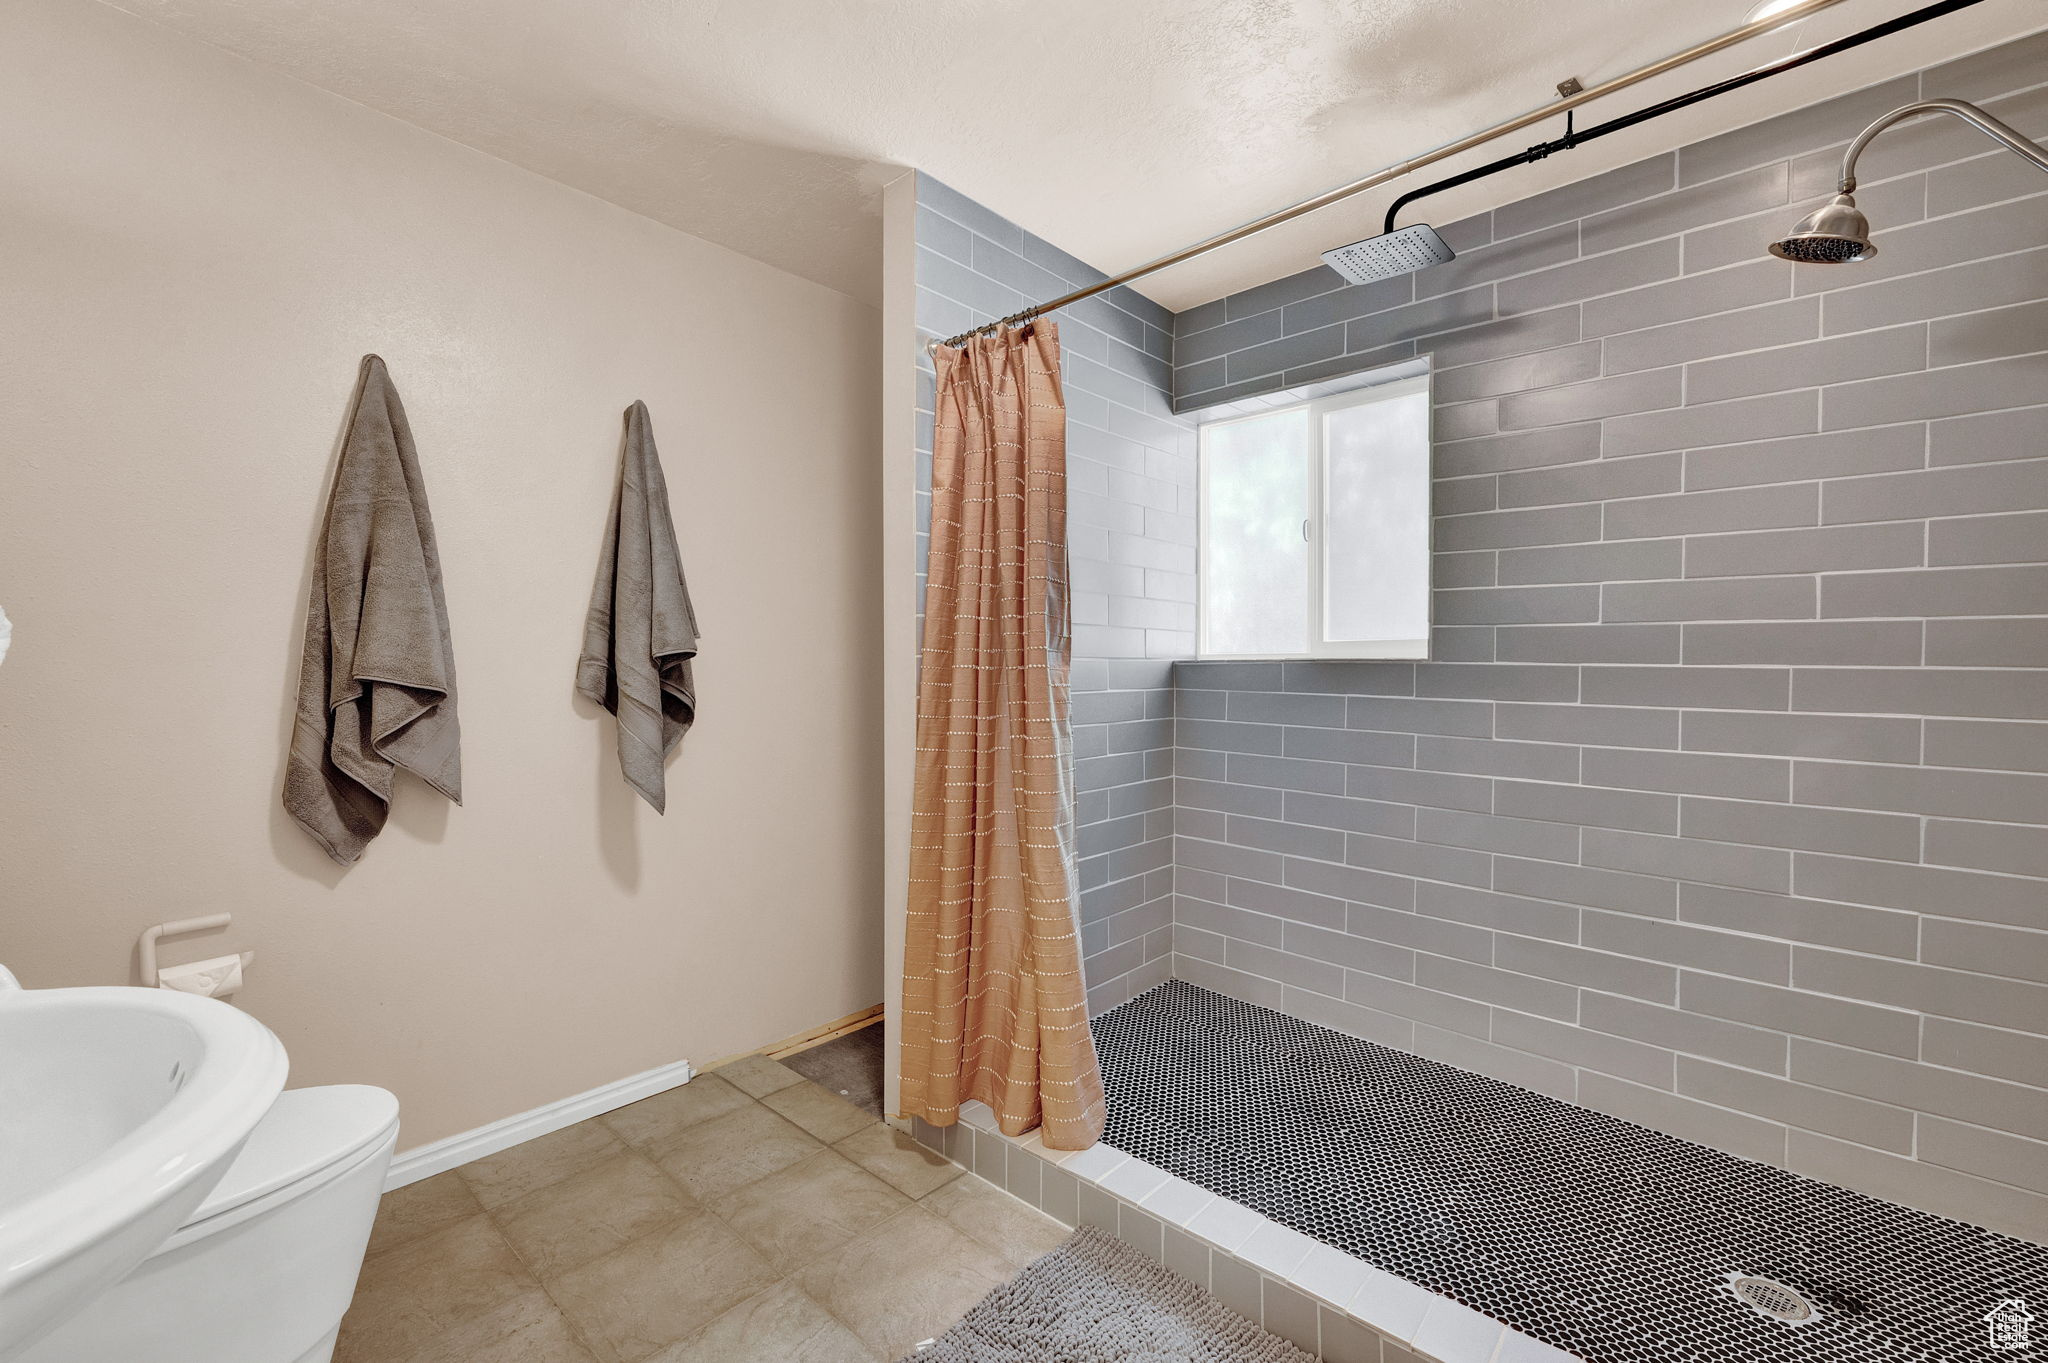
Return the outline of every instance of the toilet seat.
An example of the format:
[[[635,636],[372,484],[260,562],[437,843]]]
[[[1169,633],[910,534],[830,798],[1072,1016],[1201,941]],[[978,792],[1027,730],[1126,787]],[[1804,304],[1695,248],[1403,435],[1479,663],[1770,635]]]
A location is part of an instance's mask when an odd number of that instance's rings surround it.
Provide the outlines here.
[[[284,1091],[261,1119],[219,1183],[186,1223],[190,1225],[258,1199],[328,1166],[350,1162],[351,1157],[380,1142],[398,1120],[398,1100],[384,1089],[359,1085],[337,1085]]]
[[[219,1184],[185,1223],[130,1274],[12,1363],[330,1363],[342,1317],[350,1304],[397,1135],[397,1102],[389,1093],[367,1086],[309,1088],[283,1093],[255,1128]]]
[[[398,1121],[398,1100],[384,1089],[357,1085],[338,1085],[283,1091],[253,1131],[219,1183],[184,1224],[154,1253],[162,1254],[246,1220],[341,1175],[390,1144]]]

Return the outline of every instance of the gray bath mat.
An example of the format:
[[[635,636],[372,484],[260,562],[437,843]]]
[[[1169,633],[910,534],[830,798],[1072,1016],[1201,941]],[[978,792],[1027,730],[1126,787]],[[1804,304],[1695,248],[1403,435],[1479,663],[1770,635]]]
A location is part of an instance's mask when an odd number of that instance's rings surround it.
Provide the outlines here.
[[[1311,1356],[1246,1320],[1203,1291],[1113,1237],[1085,1226],[1057,1250],[1039,1259],[989,1295],[929,1347],[906,1357],[901,1363],[1313,1363]]]

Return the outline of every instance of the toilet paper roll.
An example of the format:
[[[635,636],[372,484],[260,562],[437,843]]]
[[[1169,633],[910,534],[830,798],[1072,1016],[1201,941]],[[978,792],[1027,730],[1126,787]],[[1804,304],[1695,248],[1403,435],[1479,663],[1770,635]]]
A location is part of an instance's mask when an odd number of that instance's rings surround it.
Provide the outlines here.
[[[234,993],[242,986],[242,959],[236,954],[202,960],[181,965],[160,968],[158,975],[159,987],[207,997],[222,998]]]

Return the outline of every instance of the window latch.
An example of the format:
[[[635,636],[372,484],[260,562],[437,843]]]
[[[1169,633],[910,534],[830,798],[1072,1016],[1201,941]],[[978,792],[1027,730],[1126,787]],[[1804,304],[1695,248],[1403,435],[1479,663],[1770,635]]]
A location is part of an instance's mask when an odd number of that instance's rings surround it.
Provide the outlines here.
[[[1302,535],[1305,542],[1310,542],[1311,538],[1310,528],[1312,521],[1308,518],[1304,518],[1302,525]]]

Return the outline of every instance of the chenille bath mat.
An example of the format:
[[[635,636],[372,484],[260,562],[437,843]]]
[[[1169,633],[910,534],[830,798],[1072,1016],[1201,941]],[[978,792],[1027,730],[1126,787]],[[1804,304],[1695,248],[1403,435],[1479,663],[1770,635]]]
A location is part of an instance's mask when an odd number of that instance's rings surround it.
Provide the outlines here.
[[[964,1318],[929,1346],[906,1357],[902,1363],[1313,1363],[1311,1356],[1238,1315],[1213,1297],[1113,1237],[1084,1226],[1059,1248],[1034,1262],[968,1312]]]

